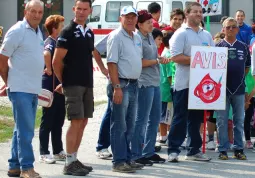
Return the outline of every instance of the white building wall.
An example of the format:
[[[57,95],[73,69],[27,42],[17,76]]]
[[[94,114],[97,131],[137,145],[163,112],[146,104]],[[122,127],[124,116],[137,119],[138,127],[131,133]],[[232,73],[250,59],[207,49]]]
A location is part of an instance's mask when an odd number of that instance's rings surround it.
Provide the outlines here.
[[[17,0],[0,0],[0,26],[3,26],[4,28],[3,33],[4,31],[4,35],[7,31],[7,30],[17,22]]]

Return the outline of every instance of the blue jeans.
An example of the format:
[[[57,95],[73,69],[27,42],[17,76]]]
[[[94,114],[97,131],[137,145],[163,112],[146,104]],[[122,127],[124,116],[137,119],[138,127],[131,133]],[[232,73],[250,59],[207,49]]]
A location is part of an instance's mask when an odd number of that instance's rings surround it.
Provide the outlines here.
[[[120,79],[120,84],[122,88],[123,95],[123,99],[121,104],[116,104],[112,102],[113,94],[114,90],[111,84],[108,85],[108,91],[107,93],[109,98],[111,98],[111,107],[112,111],[111,120],[110,135],[110,139],[111,147],[113,155],[113,164],[116,165],[121,163],[130,162],[131,158],[131,155],[130,144],[134,131],[135,120],[137,109],[138,84],[136,80],[136,82],[129,82],[125,80]]]
[[[173,98],[174,112],[170,130],[168,137],[168,154],[175,153],[179,154],[181,152],[179,148],[182,144],[185,139],[187,131],[188,130],[189,143],[187,145],[188,149],[187,152],[187,156],[195,155],[196,154],[200,152],[200,150],[199,150],[202,145],[202,141],[199,130],[200,130],[201,120],[202,122],[204,111],[202,110],[188,110],[188,89],[178,91],[174,91]]]
[[[27,170],[33,168],[34,158],[33,150],[32,145],[32,140],[34,136],[34,132],[36,112],[38,99],[36,94],[32,94],[20,92],[9,92],[8,90],[8,95],[11,102],[12,103],[14,119],[15,123],[12,140],[11,157],[8,161],[9,163],[9,169],[16,169]]]
[[[135,131],[133,137],[131,146],[132,156],[132,160],[136,160],[142,157],[146,157],[147,158],[154,155],[156,139],[159,124],[161,116],[161,100],[160,87],[156,87],[152,86],[148,87],[143,87],[139,88],[138,97],[138,105],[137,116],[135,122]]]
[[[227,151],[229,147],[228,130],[228,120],[230,105],[232,106],[233,110],[233,114],[234,134],[234,150],[243,150],[243,145],[242,136],[244,129],[244,112],[245,96],[244,94],[240,95],[232,95],[228,93],[227,92],[226,105],[226,109],[224,110],[220,110],[216,111],[217,113],[216,125],[217,125],[219,143],[218,148],[220,152],[223,151]]]
[[[99,151],[103,149],[107,149],[110,145],[110,126],[111,110],[110,104],[111,102],[109,98],[108,97],[108,101],[107,108],[102,119],[101,125],[100,127],[99,136],[97,144],[96,151]]]

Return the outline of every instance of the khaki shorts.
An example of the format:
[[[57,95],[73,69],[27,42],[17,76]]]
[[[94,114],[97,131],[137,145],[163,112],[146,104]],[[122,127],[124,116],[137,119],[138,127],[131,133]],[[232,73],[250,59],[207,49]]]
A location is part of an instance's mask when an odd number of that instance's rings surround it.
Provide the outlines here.
[[[68,120],[77,119],[91,118],[93,117],[94,105],[93,88],[89,88],[80,86],[69,86],[63,88],[63,92],[65,96],[66,109],[67,111]]]

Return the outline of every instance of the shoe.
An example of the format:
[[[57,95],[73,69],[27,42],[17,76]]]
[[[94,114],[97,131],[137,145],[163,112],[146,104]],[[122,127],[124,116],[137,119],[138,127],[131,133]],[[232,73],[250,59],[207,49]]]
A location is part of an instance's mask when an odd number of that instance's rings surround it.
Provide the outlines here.
[[[114,172],[129,173],[135,173],[136,171],[134,169],[133,170],[131,166],[125,163],[120,163],[122,164],[113,165],[112,170]]]
[[[135,160],[135,162],[141,164],[145,166],[152,166],[153,164],[154,163],[146,158],[142,157],[142,158]]]
[[[127,163],[132,169],[136,170],[140,170],[145,166],[143,164],[137,163],[134,161],[130,161],[132,162]]]
[[[179,161],[178,154],[176,153],[172,153],[168,155],[168,162],[178,162]]]
[[[167,139],[165,140],[160,140],[159,142],[161,146],[167,146]]]
[[[215,141],[211,141],[207,143],[206,148],[208,150],[215,150],[216,146],[217,145],[213,142]]]
[[[198,153],[194,155],[189,156],[185,156],[185,160],[202,161],[209,161],[212,159],[210,158],[206,155],[200,152]]]
[[[57,161],[65,161],[66,159],[66,153],[63,151],[62,151],[58,154],[53,155],[54,160]]]
[[[222,153],[221,151],[218,157],[218,159],[223,160],[228,160],[228,156],[226,151],[222,151]]]
[[[253,148],[255,151],[255,143],[254,141]]]
[[[164,163],[166,160],[162,158],[157,154],[155,154],[152,156],[145,159],[147,159],[152,162],[155,163]]]
[[[160,151],[162,147],[160,146],[155,146],[154,148],[155,150],[153,151],[158,152]]]
[[[85,165],[82,163],[77,159],[76,163],[77,161],[77,165],[78,164],[84,169],[88,170],[90,172],[94,169],[90,166]]]
[[[53,160],[53,157],[49,154],[47,155],[40,155],[39,157],[39,161],[40,163],[51,164],[55,164],[56,162],[54,158]]]
[[[243,150],[236,150],[234,153],[233,158],[240,160],[247,160],[247,158],[245,154],[244,155]]]
[[[245,148],[250,149],[254,148],[253,147],[253,145],[251,141],[246,141]]]
[[[20,177],[20,173],[21,173],[20,169],[10,169],[9,171],[8,169],[7,175],[10,177]]]
[[[33,168],[23,171],[21,171],[20,178],[41,178],[41,176],[37,173],[35,172]]]
[[[109,149],[103,149],[101,150],[100,150],[96,152],[96,156],[101,159],[105,159],[113,156],[112,155],[108,150]]]
[[[67,167],[66,163],[63,170],[63,174],[66,175],[80,176],[84,176],[90,173],[89,172],[87,169],[83,169],[80,164],[76,161],[75,161],[73,162],[69,165]]]

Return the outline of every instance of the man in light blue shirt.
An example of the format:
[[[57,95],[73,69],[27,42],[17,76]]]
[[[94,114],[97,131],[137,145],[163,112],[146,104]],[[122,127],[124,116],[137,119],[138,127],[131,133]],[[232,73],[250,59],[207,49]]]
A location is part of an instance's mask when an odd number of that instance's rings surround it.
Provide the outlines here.
[[[203,17],[202,8],[199,3],[194,2],[194,3],[189,4],[185,10],[186,20],[186,24],[184,25],[176,31],[170,40],[170,52],[172,57],[172,61],[176,63],[176,68],[174,90],[173,96],[174,110],[174,114],[173,119],[168,137],[168,162],[178,162],[178,156],[180,152],[179,148],[183,142],[186,136],[187,125],[188,123],[188,136],[190,137],[190,141],[188,145],[188,150],[185,159],[189,160],[204,161],[209,161],[210,159],[199,150],[202,144],[201,137],[199,131],[201,122],[203,118],[203,110],[188,110],[188,100],[189,84],[190,66],[191,46],[214,46],[214,43],[210,34],[210,33],[199,27],[201,21]]]
[[[122,25],[119,28],[111,32],[107,40],[107,63],[109,72],[110,80],[107,90],[108,97],[111,98],[111,110],[112,108],[111,122],[110,139],[113,156],[113,164],[112,171],[117,172],[130,173],[135,172],[135,169],[140,169],[144,166],[131,161],[131,156],[130,143],[134,130],[136,112],[137,108],[138,86],[138,79],[140,76],[142,69],[142,41],[138,34],[134,33],[136,22],[137,24],[137,11],[131,6],[126,6],[122,8],[120,20]]]
[[[32,145],[32,140],[34,136],[35,117],[37,106],[37,96],[41,91],[41,84],[44,65],[44,59],[43,55],[44,45],[42,34],[38,26],[42,19],[43,15],[43,8],[44,4],[38,0],[30,0],[25,7],[25,18],[21,21],[20,21],[10,28],[5,37],[0,52],[0,74],[6,86],[8,86],[8,95],[11,102],[12,102],[15,124],[12,140],[11,157],[8,161],[9,163],[9,167],[8,176],[15,177],[29,177],[40,178],[39,174],[34,171],[34,157]]]

